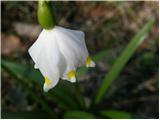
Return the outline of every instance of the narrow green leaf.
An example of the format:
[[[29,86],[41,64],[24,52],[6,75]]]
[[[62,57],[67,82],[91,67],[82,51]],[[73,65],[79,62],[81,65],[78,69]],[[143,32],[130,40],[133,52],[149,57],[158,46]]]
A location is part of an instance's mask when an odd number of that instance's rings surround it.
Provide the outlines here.
[[[39,84],[43,84],[43,79],[39,72],[39,71],[36,70],[31,67],[29,66],[31,65],[25,65],[11,61],[11,60],[2,59],[1,62],[2,67],[3,67],[9,71],[13,74],[18,78],[21,80],[25,81],[27,82],[31,82],[28,80],[32,80],[31,81]],[[26,80],[27,78],[27,81]]]
[[[104,78],[104,79],[100,87],[97,92],[97,93],[93,102],[93,106],[94,105],[100,102],[104,95],[107,90],[111,84],[113,80],[115,80],[118,76],[122,70],[125,65],[131,57],[135,51],[136,49],[143,41],[148,32],[151,28],[154,22],[153,18],[149,19],[145,26],[133,37],[128,45],[117,59],[113,65],[110,71],[106,75]]]
[[[113,110],[108,110],[104,111],[100,111],[100,115],[101,115],[106,118],[117,119],[131,119],[132,118],[132,114],[128,112],[121,111]]]
[[[93,119],[96,117],[92,114],[87,112],[81,111],[68,111],[64,114],[64,118],[67,119]]]
[[[26,82],[30,83],[31,82],[35,82],[39,88],[42,88],[43,84],[43,79],[39,71],[34,69],[34,68],[29,65],[25,65],[21,64],[8,60],[3,60],[2,58],[1,62],[2,66],[3,67],[9,71],[18,78],[23,81]],[[76,96],[70,93],[72,93],[71,90],[73,91],[75,90],[71,89],[71,86],[67,86],[67,84],[58,84],[57,86],[46,94],[43,94],[48,97],[55,102],[61,107],[65,109],[77,109],[79,105],[80,104],[77,104],[75,97],[72,96]]]

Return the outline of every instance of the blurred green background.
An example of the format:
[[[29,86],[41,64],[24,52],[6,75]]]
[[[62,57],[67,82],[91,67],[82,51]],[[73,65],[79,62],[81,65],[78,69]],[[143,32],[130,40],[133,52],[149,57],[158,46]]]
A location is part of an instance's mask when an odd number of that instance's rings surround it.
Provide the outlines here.
[[[65,81],[61,82],[52,92],[45,94],[42,89],[43,83],[42,77],[39,72],[33,69],[33,63],[27,51],[36,39],[42,28],[38,25],[36,16],[37,2],[15,2],[9,2],[1,1],[1,49],[2,64],[1,71],[1,96],[2,118],[53,118],[55,113],[60,118],[73,118],[69,115],[72,114],[77,115],[76,111],[79,110],[95,114],[96,118],[102,118],[105,116],[103,115],[96,114],[94,110],[89,108],[94,93],[101,84],[104,77],[108,72],[115,61],[133,37],[144,25],[150,17],[154,19],[154,24],[151,28],[145,40],[138,48],[118,77],[111,85],[100,103],[96,108],[96,111],[101,110],[115,110],[124,111],[128,113],[119,113],[111,111],[107,113],[108,118],[126,116],[130,113],[136,118],[159,118],[159,91],[158,93],[159,87],[158,83],[159,79],[158,69],[159,61],[159,41],[158,34],[159,30],[158,26],[159,10],[158,1],[150,2],[149,1],[143,2],[91,2],[68,2],[52,2],[53,8],[59,25],[75,29],[79,29],[85,32],[86,36],[86,43],[89,51],[96,60],[96,68],[87,70],[82,68],[77,75],[80,87],[77,87],[77,84],[72,84]],[[84,109],[80,97],[81,91],[84,98],[86,108]],[[86,113],[82,113],[80,116],[85,118],[92,117]],[[82,104],[78,106],[74,98]],[[65,111],[73,111],[69,113]],[[64,92],[69,91],[68,94]],[[76,97],[71,96],[74,94]]]

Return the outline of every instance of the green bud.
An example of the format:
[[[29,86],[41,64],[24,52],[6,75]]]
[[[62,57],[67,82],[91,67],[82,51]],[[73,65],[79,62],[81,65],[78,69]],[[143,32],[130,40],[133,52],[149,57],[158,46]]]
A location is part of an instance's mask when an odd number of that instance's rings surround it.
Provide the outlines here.
[[[38,3],[38,8],[37,15],[39,24],[45,29],[51,29],[55,26],[56,22],[55,18],[52,12],[51,7],[48,1],[43,0],[39,0]]]

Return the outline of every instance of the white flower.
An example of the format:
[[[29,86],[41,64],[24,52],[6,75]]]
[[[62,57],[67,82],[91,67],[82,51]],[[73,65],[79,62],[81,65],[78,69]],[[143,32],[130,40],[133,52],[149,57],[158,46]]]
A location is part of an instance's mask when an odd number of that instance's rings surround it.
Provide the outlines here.
[[[44,87],[43,88],[45,92],[46,92],[55,86],[58,82],[60,78],[64,80],[67,80],[71,82],[76,82],[76,80],[75,76],[77,67],[80,67],[85,65],[87,67],[95,67],[95,64],[91,59],[87,50],[84,38],[85,37],[83,32],[81,31],[67,29],[59,26],[55,26],[54,28],[50,30],[46,30],[44,29],[40,34],[38,38],[34,44],[29,48],[29,53],[35,63],[35,68],[40,70],[45,79]]]

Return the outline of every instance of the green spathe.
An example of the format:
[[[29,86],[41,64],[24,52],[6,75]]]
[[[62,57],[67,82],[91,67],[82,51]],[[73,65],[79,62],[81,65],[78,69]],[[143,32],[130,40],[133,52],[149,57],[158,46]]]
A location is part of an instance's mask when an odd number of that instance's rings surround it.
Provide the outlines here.
[[[39,0],[38,2],[38,6],[37,15],[39,24],[43,27],[43,28],[49,30],[47,29],[51,29],[55,26],[56,22],[55,18],[51,10],[51,7],[48,1],[43,0]]]

